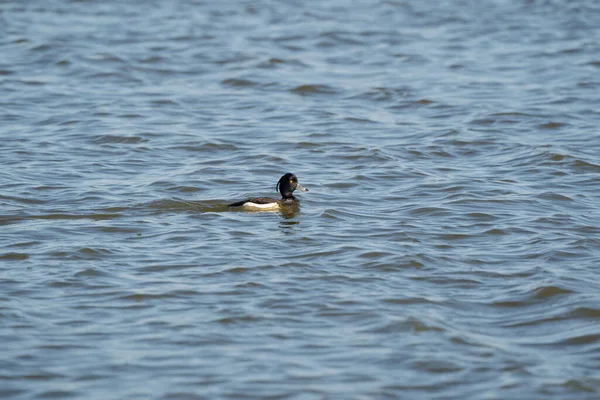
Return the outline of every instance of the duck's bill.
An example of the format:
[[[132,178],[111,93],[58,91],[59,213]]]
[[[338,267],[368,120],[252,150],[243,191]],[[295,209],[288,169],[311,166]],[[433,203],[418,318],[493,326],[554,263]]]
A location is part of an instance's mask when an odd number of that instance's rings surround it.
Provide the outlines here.
[[[305,192],[309,190],[299,184],[297,184],[296,189],[303,191],[305,191]]]

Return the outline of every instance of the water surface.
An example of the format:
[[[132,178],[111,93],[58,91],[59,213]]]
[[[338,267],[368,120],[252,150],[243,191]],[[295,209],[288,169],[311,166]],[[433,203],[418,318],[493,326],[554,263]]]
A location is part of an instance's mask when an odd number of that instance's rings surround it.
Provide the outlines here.
[[[600,286],[596,275],[600,261],[600,9],[595,1],[441,1],[363,1],[97,2],[53,0],[49,1],[4,1],[0,7],[0,210],[0,397],[14,399],[451,399],[595,399],[600,391]],[[294,172],[310,192],[299,194],[300,210],[279,213],[231,212],[225,204],[249,196],[276,196],[275,183],[284,172]]]

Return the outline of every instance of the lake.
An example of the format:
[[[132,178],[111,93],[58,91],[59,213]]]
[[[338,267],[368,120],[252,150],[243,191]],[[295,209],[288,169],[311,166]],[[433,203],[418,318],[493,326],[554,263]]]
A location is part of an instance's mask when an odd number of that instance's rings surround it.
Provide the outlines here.
[[[594,0],[310,1],[15,1],[0,3],[0,397],[4,399],[296,399],[597,399],[600,394],[600,5]],[[226,206],[250,196],[278,196],[275,184],[285,172],[293,172],[309,191],[296,194],[301,206],[277,212],[245,212]]]

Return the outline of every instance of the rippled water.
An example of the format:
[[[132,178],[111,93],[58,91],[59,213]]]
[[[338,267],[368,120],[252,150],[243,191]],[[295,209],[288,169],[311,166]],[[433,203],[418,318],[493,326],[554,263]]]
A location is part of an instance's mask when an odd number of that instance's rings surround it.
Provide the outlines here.
[[[600,397],[600,210],[600,7],[595,0],[397,1],[360,1],[100,2],[54,0],[46,1],[5,1],[0,4],[0,239],[0,397],[14,399],[387,399],[406,398],[505,399],[509,398],[592,399]],[[230,212],[225,204],[252,195],[274,195],[277,179],[290,170],[310,192],[299,194],[301,209],[280,213]]]

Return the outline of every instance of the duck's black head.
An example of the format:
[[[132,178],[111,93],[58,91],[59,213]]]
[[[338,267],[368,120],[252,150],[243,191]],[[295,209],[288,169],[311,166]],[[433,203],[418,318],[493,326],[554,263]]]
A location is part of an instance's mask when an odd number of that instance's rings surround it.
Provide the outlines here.
[[[276,188],[281,194],[283,199],[289,198],[293,198],[293,192],[297,189],[303,191],[309,191],[299,184],[296,175],[291,173],[287,173],[282,176],[277,184]]]

